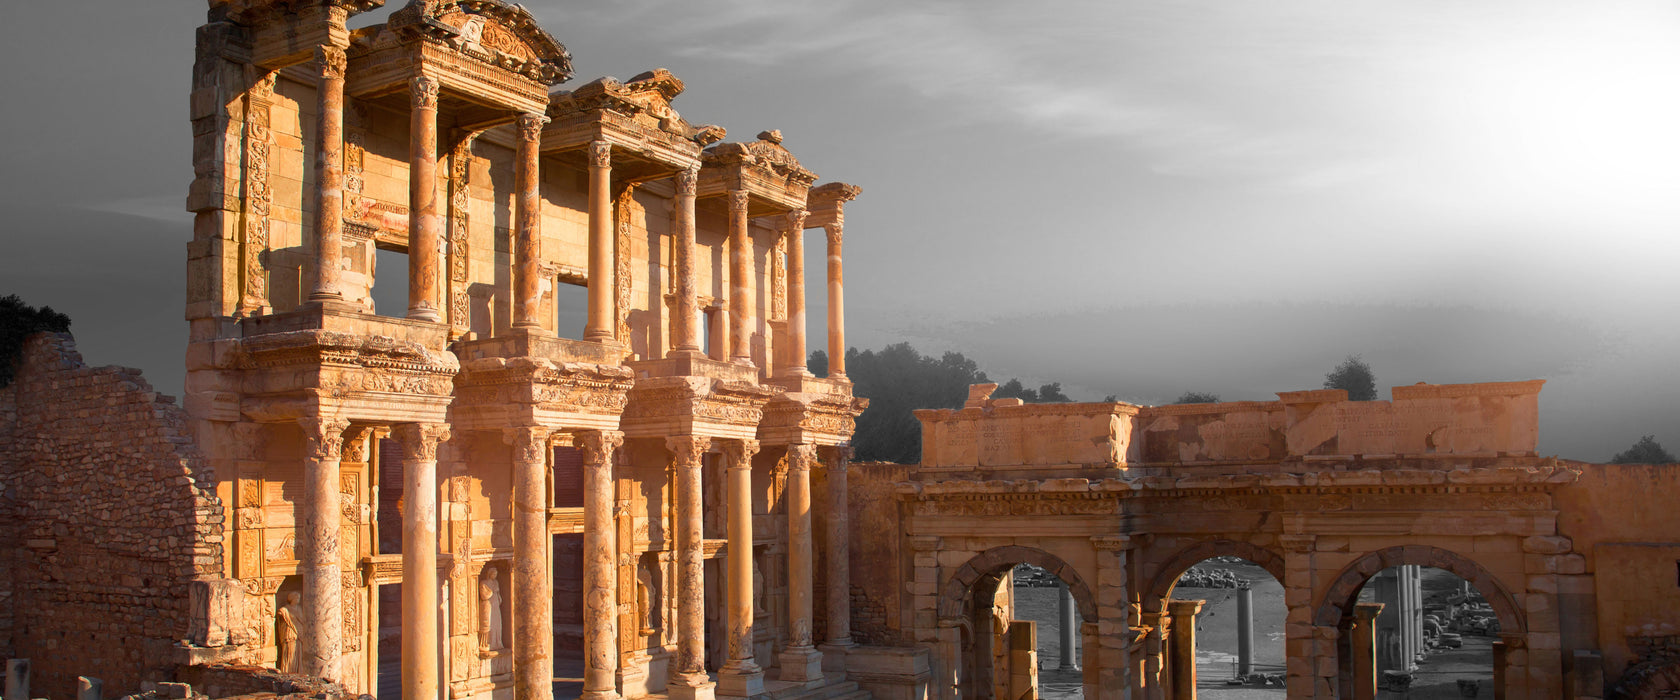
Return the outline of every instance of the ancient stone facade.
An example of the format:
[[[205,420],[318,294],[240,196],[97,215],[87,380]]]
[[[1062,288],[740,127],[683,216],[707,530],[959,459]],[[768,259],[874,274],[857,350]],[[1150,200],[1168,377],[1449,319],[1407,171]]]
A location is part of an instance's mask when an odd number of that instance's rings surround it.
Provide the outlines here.
[[[1601,697],[1623,675],[1649,692],[1673,691],[1673,659],[1662,647],[1680,626],[1675,567],[1680,565],[1680,517],[1668,506],[1680,492],[1673,466],[1589,465],[1539,457],[1535,452],[1539,382],[1395,387],[1392,401],[1350,402],[1340,390],[1281,393],[1279,401],[1146,407],[1117,403],[1028,405],[989,398],[991,385],[977,387],[965,409],[921,411],[925,454],[920,466],[853,465],[852,476],[853,567],[893,573],[857,582],[865,592],[853,610],[885,609],[885,623],[870,635],[929,650],[930,697],[989,697],[1012,672],[994,650],[1010,642],[994,598],[1006,571],[1023,562],[1048,569],[1068,583],[1083,621],[1086,698],[1193,698],[1195,604],[1171,599],[1174,582],[1188,567],[1214,556],[1241,556],[1264,567],[1285,587],[1288,693],[1291,698],[1357,697],[1356,681],[1373,675],[1369,619],[1357,625],[1358,592],[1375,573],[1401,564],[1437,567],[1461,576],[1484,594],[1501,622],[1494,674],[1502,698]]]

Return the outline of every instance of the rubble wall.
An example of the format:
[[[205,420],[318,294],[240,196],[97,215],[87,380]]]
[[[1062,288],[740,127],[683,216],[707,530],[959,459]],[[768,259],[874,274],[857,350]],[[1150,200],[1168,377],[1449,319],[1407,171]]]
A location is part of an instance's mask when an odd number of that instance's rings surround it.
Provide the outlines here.
[[[895,484],[908,479],[912,466],[888,463],[852,463],[848,476],[850,549],[852,637],[858,644],[888,646],[907,646],[915,644],[903,619],[909,600],[903,595],[904,581],[909,581],[912,570],[906,557],[900,501],[895,492]]]
[[[0,545],[0,592],[0,620],[9,620],[9,632],[0,642],[4,655],[33,659],[32,694],[41,697],[73,697],[78,674],[101,677],[108,697],[138,692],[142,681],[168,680],[182,654],[177,643],[190,638],[190,586],[197,577],[215,578],[222,568],[222,510],[210,471],[192,443],[185,413],[167,396],[156,393],[134,368],[86,366],[69,334],[40,333],[27,340],[0,422]]]

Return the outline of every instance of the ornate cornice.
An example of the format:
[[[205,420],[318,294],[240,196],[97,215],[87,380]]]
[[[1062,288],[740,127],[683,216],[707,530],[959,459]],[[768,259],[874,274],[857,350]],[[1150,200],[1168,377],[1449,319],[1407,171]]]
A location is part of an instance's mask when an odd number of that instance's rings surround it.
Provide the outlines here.
[[[411,0],[406,6],[392,14],[387,26],[405,39],[426,39],[449,46],[462,54],[491,65],[506,69],[547,85],[559,84],[572,76],[571,57],[565,48],[537,23],[534,17],[522,6],[500,0]]]

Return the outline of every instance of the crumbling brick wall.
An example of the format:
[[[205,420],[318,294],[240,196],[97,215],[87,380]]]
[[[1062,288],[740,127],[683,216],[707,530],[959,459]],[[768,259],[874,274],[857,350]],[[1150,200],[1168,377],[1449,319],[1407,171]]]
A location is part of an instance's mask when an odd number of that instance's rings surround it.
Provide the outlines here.
[[[156,393],[132,368],[85,366],[69,334],[40,333],[27,340],[14,383],[0,400],[0,534],[0,610],[0,649],[8,656],[32,658],[34,695],[71,698],[78,674],[102,677],[108,697],[137,692],[143,680],[169,680],[176,664],[186,660],[178,641],[189,638],[190,591],[195,578],[217,578],[222,567],[222,508],[210,471],[192,443],[185,414],[170,397]]]

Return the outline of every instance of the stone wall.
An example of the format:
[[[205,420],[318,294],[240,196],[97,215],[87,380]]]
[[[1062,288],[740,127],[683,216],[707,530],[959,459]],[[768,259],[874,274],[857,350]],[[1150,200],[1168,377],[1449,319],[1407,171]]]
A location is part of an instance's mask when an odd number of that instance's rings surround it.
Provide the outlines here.
[[[222,567],[222,510],[211,475],[192,443],[185,415],[170,397],[156,393],[133,368],[85,366],[69,334],[40,333],[27,340],[14,383],[0,400],[0,581],[0,654],[34,659],[33,688],[43,697],[73,697],[77,674],[102,677],[108,697],[137,692],[143,681],[168,680],[185,653],[178,643],[190,637],[190,589],[195,578],[216,576]]]
[[[889,463],[853,463],[849,468],[848,484],[851,542],[850,550],[852,637],[859,644],[889,646],[914,644],[900,618],[901,610],[906,602],[902,595],[905,581],[909,580],[909,568],[903,559],[902,526],[899,500],[895,492],[896,484],[909,478],[912,466]]]

